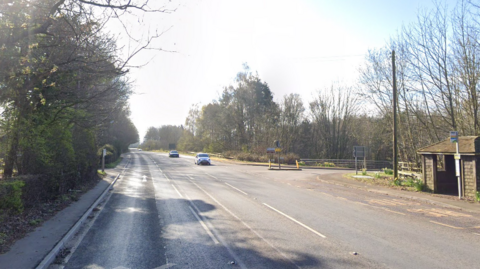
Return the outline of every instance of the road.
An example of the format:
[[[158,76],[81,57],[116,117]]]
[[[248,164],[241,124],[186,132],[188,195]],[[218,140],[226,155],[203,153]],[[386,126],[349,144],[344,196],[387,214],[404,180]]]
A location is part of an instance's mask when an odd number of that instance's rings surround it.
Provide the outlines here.
[[[342,177],[343,170],[268,171],[265,167],[249,166],[215,162],[210,166],[196,166],[192,157],[169,158],[164,154],[144,152],[133,152],[128,155],[130,162],[125,172],[117,182],[108,200],[101,208],[80,242],[65,259],[64,268],[163,268],[475,268],[479,268],[478,251],[480,247],[480,216],[456,210],[322,182],[324,177]]]

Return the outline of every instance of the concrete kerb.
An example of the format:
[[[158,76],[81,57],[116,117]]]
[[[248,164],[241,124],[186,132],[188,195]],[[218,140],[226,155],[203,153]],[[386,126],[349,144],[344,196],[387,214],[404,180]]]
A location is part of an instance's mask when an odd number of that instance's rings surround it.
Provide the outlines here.
[[[97,206],[104,198],[105,196],[117,181],[121,173],[119,173],[109,186],[105,190],[96,200],[76,223],[69,231],[55,246],[45,257],[39,264],[35,269],[43,269],[48,267],[55,259],[57,255],[69,240],[75,235],[87,218]]]

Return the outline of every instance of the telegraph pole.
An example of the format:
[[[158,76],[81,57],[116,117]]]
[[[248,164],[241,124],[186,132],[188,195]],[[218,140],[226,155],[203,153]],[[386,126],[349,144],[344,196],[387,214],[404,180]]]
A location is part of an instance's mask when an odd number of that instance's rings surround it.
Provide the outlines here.
[[[392,56],[393,88],[393,163],[394,179],[396,180],[398,177],[398,157],[397,159],[398,154],[397,149],[397,94],[396,75],[395,54],[395,50],[392,50]]]

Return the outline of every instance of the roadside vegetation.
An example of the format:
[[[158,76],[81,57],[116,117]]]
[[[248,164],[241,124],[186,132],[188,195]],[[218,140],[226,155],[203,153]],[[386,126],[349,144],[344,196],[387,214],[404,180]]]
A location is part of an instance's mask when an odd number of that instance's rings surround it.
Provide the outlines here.
[[[134,50],[125,51],[117,43],[118,36],[109,33],[105,27],[112,20],[124,24],[141,12],[167,12],[164,8],[157,9],[142,0],[106,2],[88,1],[53,1],[31,0],[27,1],[2,1],[0,7],[0,170],[0,253],[6,251],[11,243],[73,201],[83,192],[98,182],[100,178],[97,173],[103,148],[107,150],[106,163],[114,165],[119,159],[120,154],[128,150],[128,145],[139,141],[138,132],[130,119],[128,100],[133,91],[132,86],[127,75],[132,57],[149,46],[160,34],[151,35],[145,38],[138,38],[122,26]]]
[[[365,59],[359,71],[359,81],[352,86],[336,83],[313,94],[313,100],[306,104],[296,92],[275,98],[268,83],[245,64],[230,85],[226,85],[217,99],[207,104],[193,104],[183,125],[151,127],[143,139],[142,148],[157,149],[172,143],[177,145],[177,149],[184,151],[220,153],[235,151],[239,155],[248,153],[250,159],[259,159],[258,155],[265,156],[265,149],[273,146],[275,140],[280,140],[283,153],[294,153],[302,158],[315,159],[351,159],[353,146],[364,145],[369,149],[368,160],[392,160],[392,66],[391,51],[396,51],[398,98],[398,125],[399,161],[420,164],[420,158],[416,152],[419,148],[448,138],[448,130],[458,130],[461,135],[480,135],[480,127],[478,86],[480,69],[480,48],[478,41],[480,34],[480,23],[477,19],[480,9],[474,1],[458,1],[453,5],[447,6],[446,2],[438,1],[434,10],[419,10],[416,21],[400,28],[383,47],[370,49],[366,54]]]
[[[361,173],[350,173],[346,175],[348,177],[352,179],[374,185],[377,185],[389,187],[397,187],[401,189],[413,191],[424,191],[424,183],[420,179],[412,177],[400,178],[394,178],[392,169],[385,168],[380,171],[368,171],[364,169],[359,172]]]

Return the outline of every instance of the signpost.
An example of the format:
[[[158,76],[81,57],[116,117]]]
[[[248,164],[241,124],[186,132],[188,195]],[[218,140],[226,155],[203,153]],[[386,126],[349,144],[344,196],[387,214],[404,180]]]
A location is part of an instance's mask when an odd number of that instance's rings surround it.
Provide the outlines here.
[[[459,199],[463,198],[462,197],[461,181],[460,164],[461,155],[459,152],[459,141],[458,132],[456,131],[450,131],[450,139],[451,143],[455,143],[456,145],[456,154],[454,155],[455,163],[455,169],[457,178],[458,190]]]
[[[364,146],[354,146],[353,153],[354,158],[355,156],[355,166],[356,174],[358,174],[357,163],[357,158],[364,158],[364,167],[366,170],[366,147]]]

